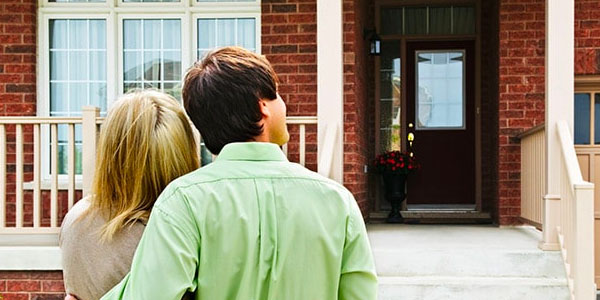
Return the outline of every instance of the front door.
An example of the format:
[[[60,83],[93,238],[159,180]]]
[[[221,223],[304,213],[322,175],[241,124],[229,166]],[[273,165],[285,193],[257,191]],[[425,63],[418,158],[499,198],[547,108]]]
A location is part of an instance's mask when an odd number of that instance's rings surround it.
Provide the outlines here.
[[[475,209],[476,200],[475,113],[475,61],[473,40],[472,41],[408,42],[406,46],[407,81],[406,110],[405,126],[408,150],[412,152],[422,167],[409,178],[407,185],[407,201],[408,209],[437,208],[456,208]]]

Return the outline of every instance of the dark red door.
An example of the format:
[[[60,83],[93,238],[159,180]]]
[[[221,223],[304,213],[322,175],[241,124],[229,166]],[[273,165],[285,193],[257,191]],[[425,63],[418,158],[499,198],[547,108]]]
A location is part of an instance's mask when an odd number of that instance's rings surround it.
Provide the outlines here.
[[[412,134],[414,139],[410,148],[421,165],[421,169],[409,178],[407,185],[407,205],[430,205],[434,206],[453,205],[475,205],[475,91],[475,70],[474,43],[470,41],[445,41],[443,42],[407,42],[407,82],[406,125],[408,135]]]

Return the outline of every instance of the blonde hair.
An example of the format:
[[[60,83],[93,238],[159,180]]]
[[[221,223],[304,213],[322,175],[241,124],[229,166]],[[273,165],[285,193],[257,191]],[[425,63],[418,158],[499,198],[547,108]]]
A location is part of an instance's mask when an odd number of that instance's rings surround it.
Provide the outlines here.
[[[146,90],[130,93],[122,96],[109,112],[101,128],[96,157],[96,166],[92,190],[93,195],[90,210],[101,214],[107,221],[100,231],[102,240],[109,241],[125,226],[132,225],[137,221],[146,221],[157,198],[169,182],[198,168],[199,164],[197,146],[189,120],[182,107],[173,97],[157,91]]]

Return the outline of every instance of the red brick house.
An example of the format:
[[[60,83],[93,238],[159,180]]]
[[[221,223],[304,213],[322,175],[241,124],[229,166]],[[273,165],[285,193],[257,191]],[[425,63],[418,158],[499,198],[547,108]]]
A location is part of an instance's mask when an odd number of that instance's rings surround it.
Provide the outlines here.
[[[285,149],[291,159],[343,183],[354,195],[367,221],[380,222],[390,209],[383,197],[381,182],[368,168],[375,155],[387,150],[407,150],[409,134],[415,138],[411,147],[423,168],[408,181],[403,217],[414,222],[461,222],[512,225],[530,223],[544,229],[544,244],[547,249],[560,248],[556,230],[559,210],[553,199],[562,199],[560,185],[560,138],[556,137],[556,124],[563,119],[570,128],[584,180],[596,181],[594,159],[600,136],[600,116],[596,120],[595,107],[600,108],[600,0],[244,0],[236,1],[184,0],[157,1],[133,0],[1,0],[0,8],[0,178],[0,255],[0,286],[0,295],[7,299],[62,299],[62,274],[57,266],[56,229],[71,204],[86,193],[86,171],[93,162],[86,161],[86,138],[82,110],[85,105],[99,107],[99,119],[117,96],[133,88],[157,88],[178,97],[184,70],[206,51],[217,46],[240,45],[266,55],[281,78],[280,92],[288,107],[292,140]],[[377,36],[382,42],[379,55],[370,55],[370,42]],[[211,156],[203,147],[202,162],[209,163]],[[63,118],[53,129],[48,117]],[[13,116],[36,116],[23,122]],[[26,259],[40,254],[39,262]],[[535,144],[536,133],[542,144]]]

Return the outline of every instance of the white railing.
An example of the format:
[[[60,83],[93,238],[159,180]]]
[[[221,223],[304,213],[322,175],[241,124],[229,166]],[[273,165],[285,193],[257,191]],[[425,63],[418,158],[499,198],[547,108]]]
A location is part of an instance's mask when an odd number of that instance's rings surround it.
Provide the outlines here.
[[[583,180],[575,151],[573,140],[570,133],[568,125],[564,120],[557,124],[557,131],[561,147],[562,156],[560,160],[560,176],[560,217],[557,223],[558,237],[566,271],[572,299],[580,300],[596,299],[596,291],[594,279],[594,185]]]
[[[525,222],[533,225],[541,229],[543,221],[545,186],[546,179],[545,152],[545,135],[544,124],[533,128],[518,136],[521,140],[521,219]]]
[[[99,110],[94,107],[85,107],[81,117],[0,117],[0,245],[9,244],[15,239],[24,239],[16,235],[38,236],[50,234],[55,236],[59,231],[60,223],[65,211],[71,208],[74,203],[90,191],[95,163],[96,140],[99,126],[104,119],[99,116]],[[288,117],[287,122],[294,139],[283,147],[284,152],[298,158],[298,162],[304,166],[307,161],[307,131],[316,136],[317,117]],[[67,140],[61,144],[67,148],[66,158],[67,162],[66,172],[59,173],[58,167],[59,163],[59,126],[67,127]],[[81,126],[81,174],[76,174],[76,150],[75,126]],[[66,210],[60,207],[62,197],[66,197]],[[25,172],[25,166],[32,166],[32,172]],[[8,218],[8,212],[14,213],[14,218]],[[49,218],[43,219],[44,212],[49,213]],[[15,150],[7,153],[8,148]],[[14,164],[14,169],[7,169]],[[315,126],[308,130],[307,126]],[[9,195],[8,186],[11,186]]]

